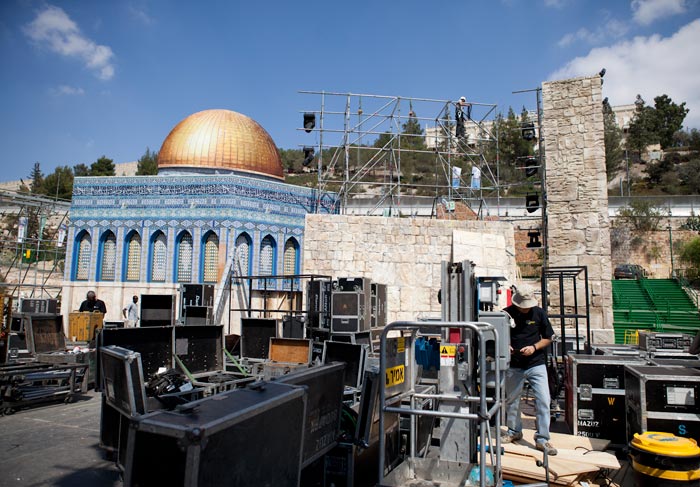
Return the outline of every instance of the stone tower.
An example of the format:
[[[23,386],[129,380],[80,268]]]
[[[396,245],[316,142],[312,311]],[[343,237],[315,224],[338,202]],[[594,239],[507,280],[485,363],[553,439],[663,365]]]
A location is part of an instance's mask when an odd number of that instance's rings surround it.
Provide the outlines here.
[[[602,105],[602,78],[597,76],[547,82],[542,84],[544,148],[546,174],[549,266],[588,266],[591,329],[612,329],[611,254],[604,139],[604,127]],[[603,339],[594,340],[612,342],[612,335]]]

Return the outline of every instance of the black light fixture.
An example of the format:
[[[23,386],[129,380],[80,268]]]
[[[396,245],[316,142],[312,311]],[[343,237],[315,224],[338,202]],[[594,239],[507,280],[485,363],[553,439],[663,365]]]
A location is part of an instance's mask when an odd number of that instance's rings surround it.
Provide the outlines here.
[[[314,113],[304,113],[303,118],[303,125],[305,132],[309,133],[314,129],[315,125],[316,117]]]
[[[599,75],[601,79],[601,86],[604,82],[603,77],[604,77],[606,73],[606,69],[604,67],[599,73]]]
[[[538,229],[533,231],[529,231],[527,234],[530,240],[526,245],[527,248],[541,248],[542,244],[540,240],[541,233]]]
[[[528,193],[526,196],[526,210],[528,213],[532,213],[540,208],[539,195],[536,191],[535,193]]]
[[[537,175],[539,167],[538,159],[533,156],[528,156],[525,160],[525,174],[527,178]]]
[[[525,122],[521,124],[521,128],[522,138],[527,141],[531,141],[535,139],[536,136],[534,122]]]
[[[303,166],[309,166],[313,161],[315,153],[315,149],[313,147],[309,147],[305,146],[306,147],[303,147],[304,158],[303,162]]]

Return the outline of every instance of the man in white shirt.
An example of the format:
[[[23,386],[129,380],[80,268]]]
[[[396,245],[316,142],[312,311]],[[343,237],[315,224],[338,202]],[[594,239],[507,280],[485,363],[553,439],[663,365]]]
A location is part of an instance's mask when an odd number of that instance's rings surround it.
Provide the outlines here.
[[[138,296],[134,295],[132,302],[127,305],[122,311],[125,319],[125,327],[135,327],[137,324],[139,319],[138,306]]]

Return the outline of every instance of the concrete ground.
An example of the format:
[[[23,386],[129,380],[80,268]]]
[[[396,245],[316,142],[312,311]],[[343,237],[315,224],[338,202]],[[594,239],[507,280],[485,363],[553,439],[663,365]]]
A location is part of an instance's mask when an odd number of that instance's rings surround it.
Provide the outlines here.
[[[73,487],[122,487],[120,474],[113,461],[107,459],[103,450],[98,447],[100,414],[100,393],[89,391],[86,395],[75,398],[75,402],[66,405],[61,402],[42,405],[18,411],[10,416],[0,416],[0,487],[24,486],[39,487],[50,486]],[[532,401],[523,401],[523,423],[526,428],[534,428],[534,410]],[[631,486],[631,474],[627,476],[626,465],[619,471],[610,473],[615,482],[610,485]],[[553,432],[569,433],[563,415],[550,426]]]
[[[113,462],[106,459],[103,451],[98,447],[100,414],[100,394],[90,390],[85,396],[77,397],[71,405],[59,402],[21,410],[11,415],[0,417],[0,485],[5,487],[24,486],[104,487],[121,486],[120,474]]]

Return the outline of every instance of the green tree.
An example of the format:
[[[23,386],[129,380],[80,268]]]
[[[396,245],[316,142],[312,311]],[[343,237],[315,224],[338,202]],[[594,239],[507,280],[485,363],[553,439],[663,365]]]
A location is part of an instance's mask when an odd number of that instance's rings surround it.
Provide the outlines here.
[[[686,190],[685,192],[689,194],[700,194],[700,159],[694,159],[681,165],[678,169],[678,177],[682,186],[684,186]]]
[[[82,177],[89,176],[90,174],[90,169],[87,165],[80,163],[82,164],[78,164],[73,167],[73,173],[75,177]]]
[[[136,175],[156,175],[158,172],[158,163],[157,165],[158,152],[151,152],[149,148],[147,147],[145,152],[138,161],[137,170]]]
[[[658,137],[655,131],[654,113],[654,109],[645,105],[645,101],[637,94],[635,114],[629,126],[627,142],[627,148],[640,159],[647,146],[659,142]]]
[[[90,176],[115,176],[115,167],[112,159],[110,159],[103,155],[103,156],[96,160],[90,167]]]
[[[73,182],[74,178],[73,171],[69,166],[59,166],[50,174],[45,177],[42,187],[42,193],[48,196],[63,199],[72,199]]]
[[[672,147],[674,134],[682,129],[683,122],[690,109],[685,108],[686,105],[685,101],[679,105],[674,103],[671,98],[664,94],[655,98],[654,119],[654,128],[659,139],[662,149]]]
[[[689,264],[697,270],[700,270],[700,237],[695,237],[684,244],[680,252],[679,256],[681,260]]]
[[[663,210],[651,202],[644,200],[633,200],[628,206],[620,209],[618,213],[620,217],[634,229],[640,231],[650,231],[657,230],[664,215]]]
[[[35,162],[32,170],[29,177],[30,179],[30,184],[29,189],[32,194],[40,194],[44,177],[42,172],[40,168],[40,162]]]
[[[604,138],[606,163],[607,178],[609,182],[622,165],[624,153],[621,146],[622,136],[622,131],[617,124],[615,118],[614,113],[606,98],[603,103],[604,125]]]

